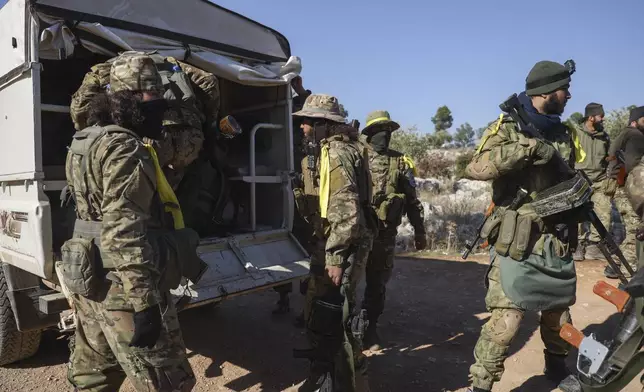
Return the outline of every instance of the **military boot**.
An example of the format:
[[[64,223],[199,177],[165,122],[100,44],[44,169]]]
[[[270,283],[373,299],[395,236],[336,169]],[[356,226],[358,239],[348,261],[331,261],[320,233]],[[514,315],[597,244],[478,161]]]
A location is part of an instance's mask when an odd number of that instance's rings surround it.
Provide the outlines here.
[[[382,349],[381,340],[377,331],[377,324],[374,322],[370,322],[365,333],[363,340],[363,347],[371,351],[377,351]]]
[[[577,247],[574,254],[573,255],[573,260],[576,261],[582,261],[586,259],[585,252],[585,244],[580,242]]]
[[[311,365],[309,377],[305,381],[298,389],[298,392],[333,392],[333,382],[331,374],[327,366],[320,366],[314,363]]]
[[[574,375],[570,375],[559,384],[558,387],[562,392],[583,392],[583,390],[579,380],[577,376]]]
[[[585,248],[585,259],[588,260],[604,260],[605,258],[603,254],[600,250],[598,245],[595,243],[590,243]]]
[[[619,276],[612,267],[613,266],[607,265],[605,268],[604,272],[604,276],[607,278],[612,279],[618,279],[619,277]]]
[[[475,387],[471,387],[473,388],[468,388],[467,392],[492,392],[489,390],[483,389]]]
[[[559,384],[571,374],[565,363],[566,355],[561,355],[549,353],[544,350],[545,366],[544,373],[547,379],[556,383]]]

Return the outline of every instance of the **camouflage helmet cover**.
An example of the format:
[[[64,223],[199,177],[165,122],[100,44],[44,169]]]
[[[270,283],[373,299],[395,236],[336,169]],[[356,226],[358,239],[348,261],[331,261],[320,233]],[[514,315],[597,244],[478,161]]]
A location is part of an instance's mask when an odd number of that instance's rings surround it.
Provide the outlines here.
[[[163,95],[164,89],[161,77],[152,58],[144,53],[132,51],[128,51],[115,58],[110,69],[110,80],[109,91],[112,93],[125,90],[134,91],[143,91],[156,92]]]
[[[293,116],[302,117],[321,118],[340,123],[346,123],[346,118],[341,113],[339,102],[336,97],[324,94],[311,94],[306,100],[301,110],[292,114]]]

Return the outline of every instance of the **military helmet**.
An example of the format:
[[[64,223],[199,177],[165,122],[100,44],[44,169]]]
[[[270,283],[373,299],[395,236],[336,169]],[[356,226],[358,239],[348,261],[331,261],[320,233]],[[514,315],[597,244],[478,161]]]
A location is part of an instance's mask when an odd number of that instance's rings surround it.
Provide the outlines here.
[[[384,110],[377,110],[368,114],[366,118],[366,125],[361,132],[364,134],[368,134],[373,132],[377,129],[385,127],[392,131],[394,131],[400,128],[399,124],[391,119],[389,112]]]
[[[156,92],[163,95],[164,89],[161,77],[152,58],[143,52],[129,51],[117,57],[112,63],[110,71],[110,77],[109,92],[112,93],[125,90],[134,91],[143,91]]]
[[[540,61],[535,64],[527,76],[526,81],[525,91],[528,96],[534,96],[551,93],[562,88],[568,87],[571,81],[571,76],[574,71],[574,63],[570,60],[564,65],[551,61]]]
[[[340,123],[346,123],[346,118],[341,113],[339,102],[336,97],[324,94],[312,94],[306,99],[302,109],[294,113],[293,116],[315,118],[321,118]]]

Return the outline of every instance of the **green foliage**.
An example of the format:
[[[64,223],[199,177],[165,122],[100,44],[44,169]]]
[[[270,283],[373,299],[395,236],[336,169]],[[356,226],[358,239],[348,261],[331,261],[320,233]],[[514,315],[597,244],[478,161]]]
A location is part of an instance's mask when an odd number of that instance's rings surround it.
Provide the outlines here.
[[[455,180],[459,180],[465,176],[465,170],[467,166],[472,160],[474,156],[474,151],[468,151],[456,157],[455,168]]]
[[[616,138],[619,134],[628,124],[628,120],[630,111],[633,106],[629,106],[614,110],[610,112],[605,116],[604,121],[604,129],[609,135],[612,139]]]
[[[426,156],[428,150],[434,147],[435,143],[434,139],[431,135],[425,134],[421,134],[416,126],[413,126],[406,129],[401,129],[392,133],[390,144],[391,148],[409,156],[417,162]]]
[[[452,135],[446,130],[438,130],[440,131],[436,131],[433,135],[429,136],[431,143],[434,148],[439,148],[443,146],[444,144],[451,143],[453,139]]]
[[[576,123],[580,124],[582,123],[584,119],[584,115],[582,113],[578,112],[574,112],[569,116],[569,120],[570,120]]]
[[[471,147],[474,143],[474,138],[475,132],[470,124],[466,122],[467,123],[463,124],[456,129],[456,133],[454,137],[454,142],[457,147]]]
[[[453,123],[453,119],[451,111],[447,106],[442,106],[437,109],[435,116],[430,119],[435,126],[435,130],[436,132],[449,130]]]
[[[482,139],[484,133],[487,128],[488,127],[481,127],[477,129],[476,132],[477,137],[479,140]]]

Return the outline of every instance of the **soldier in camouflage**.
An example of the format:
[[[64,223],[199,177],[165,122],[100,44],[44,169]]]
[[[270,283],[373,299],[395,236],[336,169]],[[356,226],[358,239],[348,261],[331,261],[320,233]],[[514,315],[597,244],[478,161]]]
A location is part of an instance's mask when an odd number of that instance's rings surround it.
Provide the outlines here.
[[[629,117],[629,125],[615,139],[610,148],[609,155],[614,158],[619,151],[623,152],[624,162],[615,159],[611,159],[607,170],[609,179],[617,190],[615,196],[615,203],[625,227],[626,236],[620,247],[626,259],[634,263],[638,258],[636,248],[638,244],[636,240],[636,233],[641,221],[641,213],[635,211],[640,207],[637,188],[640,171],[635,169],[640,163],[641,158],[644,154],[644,107],[638,107],[631,110]],[[626,183],[618,183],[619,171],[623,167],[628,174],[626,178]],[[617,278],[617,274],[610,267],[606,267],[605,275],[610,278]],[[634,177],[631,172],[637,173]]]
[[[503,116],[487,128],[472,161],[466,168],[466,177],[476,180],[492,181],[494,209],[493,216],[500,219],[487,220],[494,227],[484,227],[490,234],[482,233],[492,246],[490,252],[491,264],[486,277],[486,305],[492,316],[484,325],[474,350],[475,362],[470,369],[472,391],[491,391],[493,384],[501,379],[511,343],[517,333],[525,311],[541,311],[540,329],[545,348],[545,375],[557,384],[569,374],[564,362],[569,350],[569,344],[559,337],[559,332],[564,323],[571,321],[569,307],[575,302],[576,274],[571,255],[572,242],[576,240],[576,234],[568,236],[567,232],[574,232],[578,222],[545,222],[537,216],[529,201],[524,200],[515,211],[509,211],[508,207],[521,187],[529,193],[540,191],[558,183],[569,175],[569,168],[558,165],[557,152],[571,165],[578,159],[570,130],[561,123],[560,117],[570,96],[569,87],[571,73],[564,65],[543,60],[535,65],[526,79],[526,91],[518,96],[531,121],[544,138],[536,139],[520,132],[517,124],[510,118]]]
[[[362,132],[361,139],[368,149],[369,155],[369,166],[373,184],[372,197],[372,204],[378,223],[378,230],[366,267],[366,285],[362,308],[366,310],[369,322],[364,341],[365,346],[372,350],[380,350],[380,341],[377,331],[377,322],[384,309],[386,286],[392,275],[397,227],[401,224],[402,216],[406,213],[415,232],[415,243],[417,251],[427,247],[423,207],[416,194],[415,183],[415,168],[412,160],[401,153],[389,148],[391,134],[400,127],[396,122],[392,121],[387,111],[374,111],[367,116],[366,125]]]
[[[195,384],[195,377],[188,362],[176,312],[169,291],[161,281],[164,272],[159,261],[160,252],[149,240],[149,232],[169,230],[171,226],[157,191],[158,178],[154,155],[143,143],[143,138],[154,140],[160,137],[163,117],[167,104],[163,97],[163,85],[153,60],[142,53],[128,52],[113,60],[110,67],[109,109],[113,124],[103,128],[90,127],[76,133],[67,158],[66,169],[67,181],[76,203],[77,215],[73,238],[63,246],[63,283],[73,283],[74,252],[93,258],[100,248],[99,260],[90,264],[97,268],[91,277],[93,290],[87,295],[71,294],[77,320],[75,346],[71,354],[68,379],[77,391],[118,391],[127,375],[136,391],[191,391]],[[76,246],[83,243],[93,251]]]
[[[170,57],[165,57],[154,53],[150,54],[162,76],[164,88],[164,96],[170,104],[164,116],[162,137],[158,140],[146,140],[154,146],[167,178],[176,191],[186,169],[198,157],[204,143],[204,130],[215,129],[219,111],[219,80],[212,74]],[[101,92],[105,91],[109,83],[110,69],[114,59],[110,59],[105,63],[95,65],[86,75],[81,86],[73,96],[70,108],[71,115],[77,130],[81,130],[92,124],[87,123],[88,108],[92,98]]]
[[[583,126],[577,133],[581,148],[584,152],[583,159],[576,164],[575,168],[583,170],[588,177],[593,183],[593,191],[592,200],[595,211],[605,227],[610,227],[611,210],[612,208],[611,199],[614,193],[614,189],[611,185],[610,181],[606,181],[607,177],[606,172],[610,141],[608,134],[603,130],[603,121],[605,113],[602,105],[594,102],[586,105]],[[579,228],[579,241],[577,249],[573,257],[575,261],[605,259],[597,245],[601,239],[595,228],[590,225],[590,233],[583,230],[582,226],[589,226],[581,224]]]
[[[356,131],[345,123],[345,118],[341,115],[337,98],[328,95],[314,94],[307,98],[302,109],[293,115],[302,118],[301,128],[308,143],[307,154],[302,161],[303,187],[294,189],[298,210],[314,231],[314,249],[311,254],[311,269],[305,304],[305,317],[308,337],[312,348],[303,355],[311,360],[310,374],[300,391],[313,391],[330,382],[334,383],[334,390],[355,391],[355,378],[357,373],[365,370],[366,362],[362,353],[360,319],[356,305],[356,290],[363,273],[368,254],[371,247],[373,227],[369,223],[371,185],[364,147],[353,136]]]

